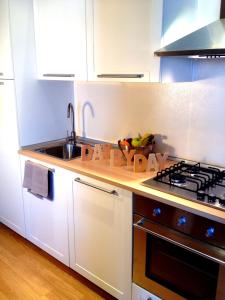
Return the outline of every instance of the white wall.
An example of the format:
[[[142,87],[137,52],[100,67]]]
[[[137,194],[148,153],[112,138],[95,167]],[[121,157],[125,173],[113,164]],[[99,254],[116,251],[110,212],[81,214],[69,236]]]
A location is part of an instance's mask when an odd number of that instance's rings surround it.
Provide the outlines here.
[[[151,132],[157,135],[157,145],[160,151],[168,150],[171,155],[183,158],[197,160],[219,165],[225,166],[225,62],[222,58],[217,60],[201,61],[194,62],[195,74],[196,81],[188,83],[169,83],[165,84],[155,83],[139,83],[135,84],[127,83],[89,83],[81,82],[77,84],[77,104],[76,113],[77,131],[80,136],[83,132],[83,121],[84,119],[86,136],[92,138],[113,142],[117,143],[117,140],[128,136],[136,137],[139,131],[140,133]],[[83,117],[83,107],[86,102],[89,102],[95,115],[93,117],[89,108],[86,104],[85,113],[85,120]]]
[[[47,81],[38,81],[34,79],[30,79],[28,85],[25,90],[21,92],[21,96],[17,98],[19,103],[18,108],[18,114],[20,134],[20,145],[22,146],[58,139],[66,137],[67,133],[67,129],[71,132],[71,127],[67,119],[67,106],[69,102],[73,102],[74,95],[73,94],[73,82]]]

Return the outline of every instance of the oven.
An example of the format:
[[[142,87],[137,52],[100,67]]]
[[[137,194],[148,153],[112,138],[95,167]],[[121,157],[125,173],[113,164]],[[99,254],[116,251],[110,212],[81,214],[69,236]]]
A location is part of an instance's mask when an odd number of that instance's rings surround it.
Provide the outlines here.
[[[225,300],[225,224],[213,221],[184,210],[176,208],[166,204],[134,194],[133,197],[133,208],[134,212],[133,219],[133,252],[133,282],[148,291],[162,299],[169,300],[187,299],[192,300]]]

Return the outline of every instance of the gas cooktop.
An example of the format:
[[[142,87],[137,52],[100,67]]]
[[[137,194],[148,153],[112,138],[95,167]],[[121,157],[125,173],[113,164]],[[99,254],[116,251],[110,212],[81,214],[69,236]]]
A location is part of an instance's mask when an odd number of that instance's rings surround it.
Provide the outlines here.
[[[193,163],[181,161],[176,163],[170,167],[158,172],[156,177],[147,180],[141,183],[148,187],[154,188],[160,191],[182,197],[186,199],[191,200],[196,202],[200,202],[205,205],[213,207],[225,211],[225,170],[216,167],[208,166],[204,165],[200,163]]]

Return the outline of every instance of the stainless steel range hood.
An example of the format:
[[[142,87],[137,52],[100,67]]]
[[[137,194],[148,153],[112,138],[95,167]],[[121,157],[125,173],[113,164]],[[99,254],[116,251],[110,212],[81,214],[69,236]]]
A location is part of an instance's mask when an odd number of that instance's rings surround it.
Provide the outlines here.
[[[192,57],[194,56],[211,58],[225,56],[225,13],[224,15],[225,9],[225,1],[221,0],[220,19],[203,27],[168,45],[154,52],[155,56],[188,56]]]

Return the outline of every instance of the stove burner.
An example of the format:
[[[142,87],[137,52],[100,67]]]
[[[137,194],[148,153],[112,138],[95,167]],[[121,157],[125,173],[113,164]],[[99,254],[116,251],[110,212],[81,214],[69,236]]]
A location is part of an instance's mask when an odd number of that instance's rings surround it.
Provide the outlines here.
[[[186,184],[186,176],[178,173],[175,173],[170,175],[170,180],[172,184],[179,184],[183,185]]]
[[[200,170],[199,166],[192,166],[189,171],[189,172],[191,175],[192,176],[197,175],[195,174],[199,174]]]

